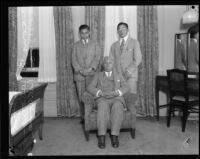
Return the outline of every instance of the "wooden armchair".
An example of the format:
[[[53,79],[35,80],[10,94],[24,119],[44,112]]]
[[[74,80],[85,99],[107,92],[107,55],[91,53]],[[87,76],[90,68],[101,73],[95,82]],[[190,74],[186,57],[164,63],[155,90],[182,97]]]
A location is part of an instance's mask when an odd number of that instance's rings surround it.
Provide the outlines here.
[[[87,141],[89,141],[89,135],[90,131],[98,130],[97,129],[97,108],[96,103],[92,95],[87,92],[85,92],[83,96],[84,108],[84,121],[85,119],[84,130],[85,136]],[[124,111],[124,118],[122,123],[121,130],[125,129],[130,131],[131,135],[131,136],[134,140],[135,137],[135,133],[136,117],[136,110],[135,103],[129,103],[135,98],[137,98],[137,96],[133,97],[134,96],[130,96],[128,93],[123,95],[128,109]],[[110,125],[108,122],[108,129],[110,129]],[[133,100],[136,101],[136,100],[137,99]]]

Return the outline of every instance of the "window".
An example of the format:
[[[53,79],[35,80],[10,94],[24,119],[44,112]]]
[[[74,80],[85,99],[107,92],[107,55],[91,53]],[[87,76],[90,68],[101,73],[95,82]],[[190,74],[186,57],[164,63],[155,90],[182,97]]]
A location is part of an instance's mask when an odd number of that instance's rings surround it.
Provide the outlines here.
[[[39,48],[30,48],[28,52],[28,57],[27,55],[26,63],[24,67],[21,72],[21,76],[24,77],[38,77],[39,63]]]

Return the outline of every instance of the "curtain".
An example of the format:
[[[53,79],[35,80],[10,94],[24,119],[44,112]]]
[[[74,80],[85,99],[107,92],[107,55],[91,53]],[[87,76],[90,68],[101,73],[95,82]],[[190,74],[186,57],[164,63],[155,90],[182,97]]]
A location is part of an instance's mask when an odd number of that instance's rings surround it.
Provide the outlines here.
[[[53,7],[39,7],[39,50],[40,54],[39,67],[38,81],[43,82],[55,82],[56,80],[56,56],[55,51],[56,53],[55,38],[54,18],[53,15]]]
[[[77,94],[73,80],[72,63],[71,65],[72,52],[73,44],[74,40],[73,33],[72,14],[71,7],[55,7],[53,8],[54,20],[55,27],[56,47],[56,64],[57,80],[56,84],[57,98],[57,115],[60,116],[68,117],[75,116],[80,116],[79,103],[78,104]]]
[[[146,116],[151,116],[155,115],[156,111],[155,94],[155,80],[156,76],[158,73],[158,58],[159,60],[158,53],[158,32],[157,11],[157,7],[155,6],[138,6],[137,11],[137,17],[138,39],[140,44],[142,55],[142,62],[139,69],[138,89],[139,95],[139,100],[140,106],[138,109],[138,113],[142,114]]]
[[[17,8],[15,7],[9,7],[8,10],[8,21],[9,39],[9,90],[12,91],[17,91],[18,88],[17,83],[16,75],[17,57]]]
[[[101,57],[100,59],[99,70],[102,63],[104,53],[104,49],[105,29],[105,6],[86,6],[85,9],[85,18],[86,24],[90,26],[90,30],[91,34],[90,33],[91,39],[92,39],[97,41],[99,45],[101,52]]]
[[[33,27],[32,28],[33,20],[33,7],[18,7],[17,10],[17,15],[18,19],[17,23],[18,27],[17,32],[17,37],[18,41],[17,46],[17,73],[16,71],[17,80],[21,80],[22,78],[20,74],[25,64],[28,53],[29,48],[30,44]]]
[[[72,9],[72,14],[73,24],[74,40],[75,42],[79,40],[80,40],[79,35],[79,29],[80,25],[85,24],[85,6],[73,6],[71,7]]]
[[[118,40],[117,27],[118,23],[121,22],[126,22],[129,26],[129,32],[132,38],[136,38],[137,40],[137,13],[136,15],[137,7],[135,6],[106,6],[105,9],[105,43],[104,56],[109,55],[110,48],[113,43]]]

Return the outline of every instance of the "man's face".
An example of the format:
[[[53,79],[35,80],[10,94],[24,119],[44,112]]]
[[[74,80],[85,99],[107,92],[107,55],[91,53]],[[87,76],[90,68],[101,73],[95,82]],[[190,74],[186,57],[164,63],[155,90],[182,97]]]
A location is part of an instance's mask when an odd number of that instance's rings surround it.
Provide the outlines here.
[[[106,59],[104,62],[104,68],[106,72],[108,72],[112,71],[113,65],[113,61],[112,60]]]
[[[118,30],[118,36],[119,34],[120,38],[124,38],[128,33],[128,30],[126,26],[125,25],[121,25],[119,26],[117,32]]]
[[[89,31],[88,29],[83,29],[78,33],[80,34],[80,38],[83,39],[88,39],[89,37],[90,32]]]

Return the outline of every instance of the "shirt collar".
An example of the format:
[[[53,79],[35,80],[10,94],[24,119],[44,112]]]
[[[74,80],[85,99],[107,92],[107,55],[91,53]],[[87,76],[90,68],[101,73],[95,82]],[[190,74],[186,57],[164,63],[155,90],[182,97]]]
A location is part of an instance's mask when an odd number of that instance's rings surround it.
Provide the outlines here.
[[[88,43],[89,39],[86,39],[86,45]],[[84,43],[84,39],[82,39],[83,45]]]
[[[106,76],[110,76],[109,75],[111,76],[112,75],[112,71],[108,72],[105,71]]]
[[[129,36],[129,33],[127,33],[127,34],[124,38],[120,38],[120,45],[122,41],[124,39],[125,44]]]

